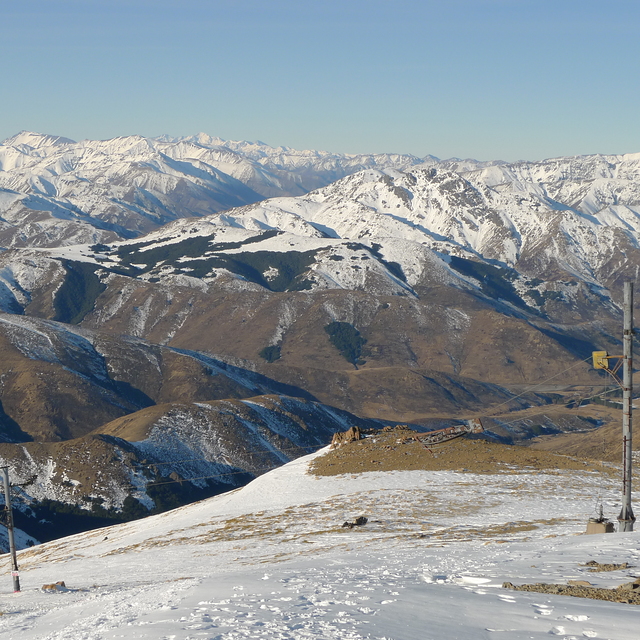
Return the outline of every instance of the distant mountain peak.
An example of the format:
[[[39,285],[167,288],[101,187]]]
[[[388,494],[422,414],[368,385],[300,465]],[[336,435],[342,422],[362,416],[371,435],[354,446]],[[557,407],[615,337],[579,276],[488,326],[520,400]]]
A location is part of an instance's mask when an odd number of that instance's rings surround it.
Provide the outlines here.
[[[71,144],[75,144],[77,142],[69,138],[23,130],[17,134],[1,142],[0,145],[13,146],[26,145],[35,149],[43,147],[56,146]]]

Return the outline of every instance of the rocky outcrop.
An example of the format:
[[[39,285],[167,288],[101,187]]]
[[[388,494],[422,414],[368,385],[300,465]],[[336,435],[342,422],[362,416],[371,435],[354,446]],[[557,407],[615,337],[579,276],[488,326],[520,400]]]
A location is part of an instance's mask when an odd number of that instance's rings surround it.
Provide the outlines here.
[[[331,448],[333,449],[339,447],[344,444],[355,441],[360,440],[362,436],[361,432],[359,427],[353,426],[346,431],[337,433],[334,434],[331,443]]]

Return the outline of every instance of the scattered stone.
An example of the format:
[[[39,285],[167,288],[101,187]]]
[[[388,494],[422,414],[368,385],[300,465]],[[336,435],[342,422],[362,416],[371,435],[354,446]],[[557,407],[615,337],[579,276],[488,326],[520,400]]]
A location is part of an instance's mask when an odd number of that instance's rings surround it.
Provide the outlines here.
[[[354,522],[344,522],[342,526],[344,528],[352,528],[355,526],[363,526],[368,523],[368,518],[362,516],[357,518]]]
[[[640,594],[640,578],[638,578],[633,582],[625,583],[616,587],[617,590],[628,591],[638,591]]]
[[[67,589],[64,581],[59,581],[55,583],[47,584],[43,585],[41,589],[45,592],[65,592],[70,590]]]

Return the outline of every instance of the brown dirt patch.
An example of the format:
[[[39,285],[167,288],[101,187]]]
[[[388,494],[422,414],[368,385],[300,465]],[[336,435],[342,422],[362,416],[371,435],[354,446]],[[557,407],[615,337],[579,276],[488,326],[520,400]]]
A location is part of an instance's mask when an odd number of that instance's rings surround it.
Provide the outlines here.
[[[492,443],[487,441],[463,437],[444,443],[427,447],[415,439],[416,432],[406,427],[397,427],[387,431],[369,432],[365,439],[343,445],[315,459],[310,468],[310,472],[316,475],[335,475],[373,471],[414,470],[450,470],[473,473],[510,473],[516,469],[545,470],[573,470],[605,473],[613,475],[615,471],[597,461],[574,458],[543,451],[536,451],[527,447]]]

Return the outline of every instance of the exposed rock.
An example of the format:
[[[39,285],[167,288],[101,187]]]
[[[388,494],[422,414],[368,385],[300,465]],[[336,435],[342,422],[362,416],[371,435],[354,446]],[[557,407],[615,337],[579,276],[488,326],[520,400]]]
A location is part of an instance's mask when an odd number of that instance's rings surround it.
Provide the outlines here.
[[[589,567],[589,572],[607,572],[630,568],[629,567],[628,563],[600,563],[594,560],[591,560],[580,566]]]
[[[628,583],[612,589],[598,588],[590,586],[580,586],[573,584],[568,585],[539,583],[533,584],[515,585],[509,582],[502,583],[503,588],[519,591],[546,593],[600,600],[640,605],[640,580],[633,583]]]
[[[579,471],[596,471],[600,473],[614,475],[617,471],[602,463],[532,450],[527,447],[506,445],[462,437],[427,448],[411,435],[420,436],[419,432],[402,427],[381,430],[367,433],[368,437],[350,442],[329,451],[313,460],[309,472],[319,475],[335,475],[376,471],[413,470],[454,470],[471,473],[511,473],[514,466],[532,469],[569,469]]]
[[[617,587],[618,590],[625,591],[632,591],[640,593],[640,577],[633,582],[625,583]]]

